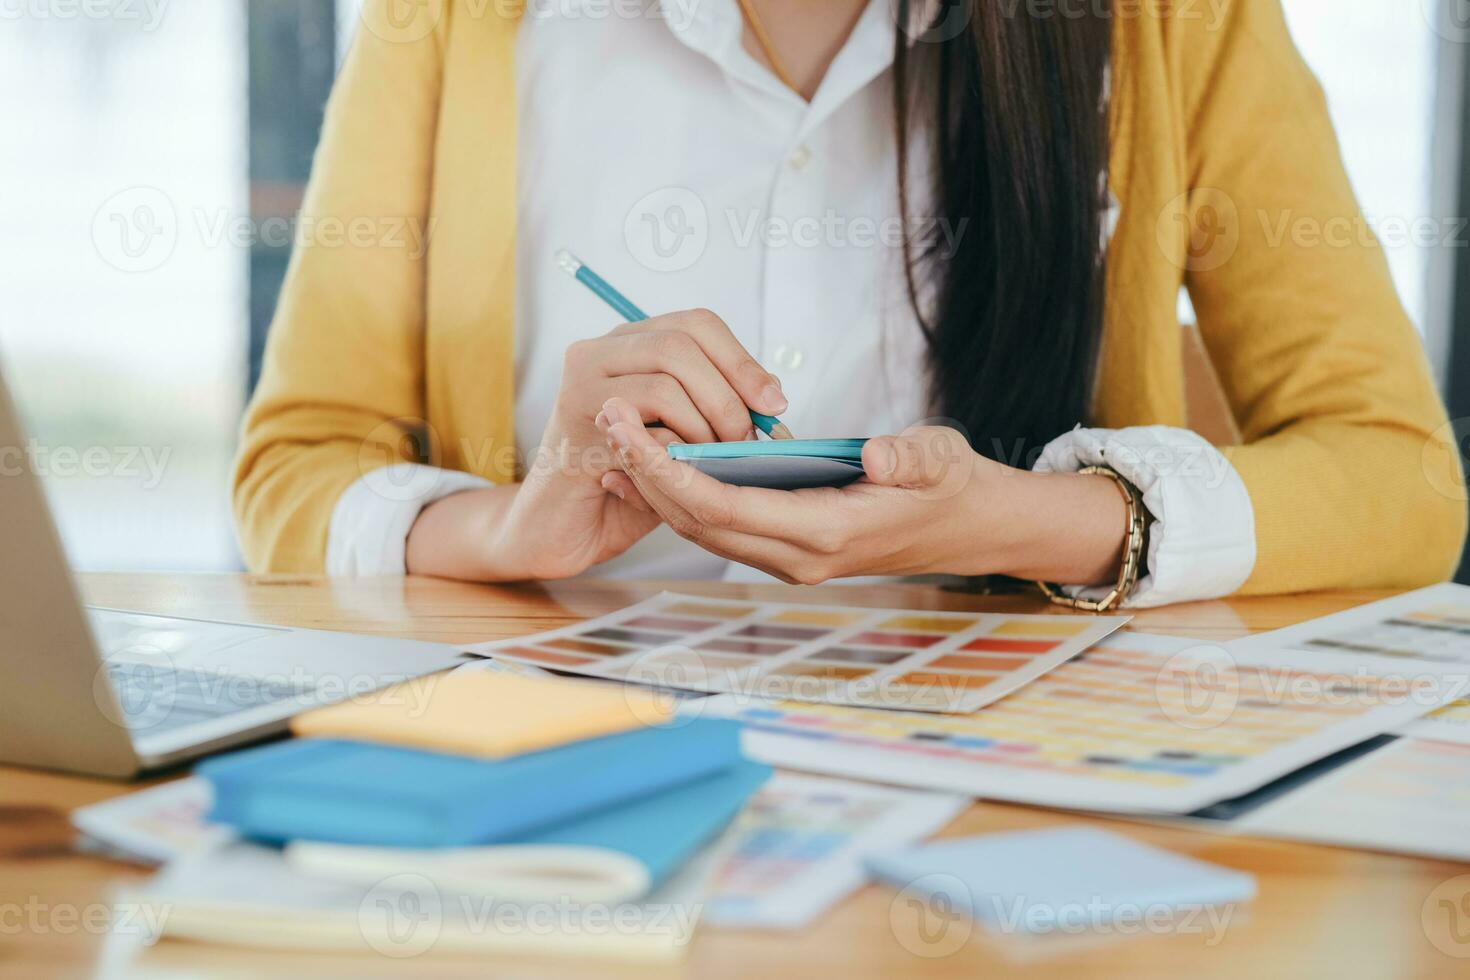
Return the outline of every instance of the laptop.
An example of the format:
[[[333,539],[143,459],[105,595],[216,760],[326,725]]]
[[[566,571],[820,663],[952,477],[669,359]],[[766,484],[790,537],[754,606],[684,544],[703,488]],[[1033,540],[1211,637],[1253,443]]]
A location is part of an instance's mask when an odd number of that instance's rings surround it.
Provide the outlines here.
[[[285,731],[289,718],[303,710],[369,693],[390,683],[443,670],[464,661],[465,655],[453,647],[426,642],[200,619],[182,619],[82,606],[42,489],[30,465],[16,412],[0,377],[0,653],[0,762],[123,778]]]

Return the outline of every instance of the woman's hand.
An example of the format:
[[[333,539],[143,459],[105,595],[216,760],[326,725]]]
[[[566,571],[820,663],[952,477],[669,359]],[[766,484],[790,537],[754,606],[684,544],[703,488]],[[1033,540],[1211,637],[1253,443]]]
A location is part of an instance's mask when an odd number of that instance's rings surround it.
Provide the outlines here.
[[[659,517],[629,484],[614,480],[615,462],[602,433],[599,415],[607,401],[615,398],[653,445],[752,439],[751,408],[774,416],[788,407],[779,382],[748,353],[722,320],[706,310],[670,314],[619,327],[605,336],[578,342],[567,350],[559,395],[541,444],[528,462],[524,480],[518,485],[455,495],[424,510],[409,537],[408,570],[492,581],[565,578],[618,555],[658,525]]]
[[[610,486],[628,496],[633,488],[677,533],[718,555],[753,566],[789,583],[815,584],[851,575],[946,573],[973,575],[998,573],[1084,584],[1106,581],[1117,573],[1125,533],[1126,506],[1108,477],[1038,474],[1012,468],[976,454],[957,430],[935,427],[912,428],[899,435],[868,440],[862,458],[866,479],[846,487],[786,491],[730,486],[670,458],[641,422],[635,407],[615,398],[602,407],[603,428],[624,472],[608,476]]]

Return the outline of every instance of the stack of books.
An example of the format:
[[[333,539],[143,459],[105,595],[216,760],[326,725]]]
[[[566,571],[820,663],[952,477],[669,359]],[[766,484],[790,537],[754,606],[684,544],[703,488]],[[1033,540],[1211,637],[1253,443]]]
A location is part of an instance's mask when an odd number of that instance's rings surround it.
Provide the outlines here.
[[[292,948],[368,949],[391,953],[470,949],[656,958],[678,956],[691,938],[707,874],[718,863],[720,835],[770,775],[770,769],[742,758],[738,723],[675,716],[667,702],[640,689],[473,669],[400,684],[363,700],[314,711],[292,722],[297,738],[220,757],[196,770],[214,789],[210,821],[233,829],[236,841],[176,860],[148,887],[145,900],[168,906],[167,933],[183,938]]]

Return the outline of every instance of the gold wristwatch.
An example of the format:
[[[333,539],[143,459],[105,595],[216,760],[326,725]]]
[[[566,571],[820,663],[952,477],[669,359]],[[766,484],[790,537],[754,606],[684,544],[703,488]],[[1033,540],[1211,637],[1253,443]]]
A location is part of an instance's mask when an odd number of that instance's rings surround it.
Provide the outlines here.
[[[1138,490],[1112,468],[1104,466],[1088,466],[1077,471],[1079,475],[1097,474],[1107,476],[1115,482],[1124,496],[1127,510],[1127,534],[1122,565],[1117,583],[1107,595],[1099,600],[1076,598],[1066,595],[1059,586],[1044,582],[1037,583],[1044,594],[1055,604],[1092,612],[1104,612],[1111,609],[1126,598],[1136,587],[1145,558],[1146,520],[1147,513]]]

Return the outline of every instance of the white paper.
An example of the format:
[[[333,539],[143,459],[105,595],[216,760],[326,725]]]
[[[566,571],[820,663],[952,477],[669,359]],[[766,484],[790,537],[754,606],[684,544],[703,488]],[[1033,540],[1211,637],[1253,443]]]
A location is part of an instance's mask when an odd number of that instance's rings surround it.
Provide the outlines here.
[[[1221,821],[1184,818],[1183,824],[1208,831],[1297,840],[1428,857],[1470,861],[1470,746],[1410,738],[1401,738],[1346,764],[1234,820]]]
[[[1470,677],[1470,586],[1446,583],[1414,591],[1293,626],[1233,641],[1228,647],[1248,651],[1287,647],[1308,655],[1324,655],[1335,658],[1354,657],[1380,668],[1390,664],[1420,663],[1459,664]],[[1465,699],[1397,727],[1397,734],[1470,745],[1470,699]]]
[[[1290,649],[1340,665],[1353,658],[1377,670],[1398,669],[1409,663],[1447,664],[1470,667],[1470,586],[1447,583],[1424,588],[1274,631],[1256,634],[1226,644],[1233,651],[1249,652]]]
[[[1369,670],[1357,658],[1274,650],[1230,651],[1194,640],[1129,633],[1113,637],[1004,700],[967,716],[932,716],[722,696],[687,706],[682,710],[744,721],[746,754],[777,766],[1025,803],[1110,812],[1184,813],[1249,792],[1303,765],[1416,718],[1453,697],[1463,681],[1458,665],[1414,663],[1385,674]]]
[[[967,713],[1007,696],[1122,627],[1131,617],[1088,617],[949,612],[723,600],[666,593],[613,614],[536,635],[467,647],[467,652],[590,676],[682,690],[944,713]],[[690,623],[684,631],[642,625],[658,620]],[[809,635],[806,639],[774,637],[772,631]],[[932,628],[894,624],[932,622]],[[815,676],[824,671],[841,678]],[[708,610],[702,617],[687,610]],[[843,659],[867,656],[890,659]]]
[[[1113,832],[1085,825],[986,834],[947,840],[919,847],[880,852],[868,858],[868,867],[879,877],[900,889],[911,888],[931,898],[946,897],[951,908],[962,909],[992,928],[1007,932],[1049,932],[1069,924],[1102,927],[1123,916],[1140,916],[1152,910],[1176,910],[1249,901],[1257,894],[1254,876],[1145,845]]]
[[[344,883],[307,875],[291,867],[280,850],[240,841],[188,854],[171,863],[129,898],[155,913],[165,935],[195,941],[282,949],[372,952],[391,957],[414,957],[431,952],[524,954],[667,961],[683,955],[698,922],[710,875],[729,850],[724,836],[694,858],[662,887],[641,902],[614,906],[552,901],[517,905],[442,888],[421,872],[388,875],[372,886]]]
[[[71,821],[77,829],[104,844],[149,862],[162,863],[195,850],[214,846],[235,836],[230,829],[221,825],[207,823],[204,819],[212,804],[212,789],[207,781],[198,777],[188,777],[80,808],[72,812]]]
[[[1416,720],[1399,727],[1396,733],[1413,737],[1470,746],[1470,699],[1460,699]]]
[[[967,797],[897,789],[830,778],[778,773],[764,786],[731,831],[732,851],[715,876],[704,912],[704,922],[711,927],[801,929],[865,882],[864,856],[878,849],[910,843],[937,831],[971,803]]]

